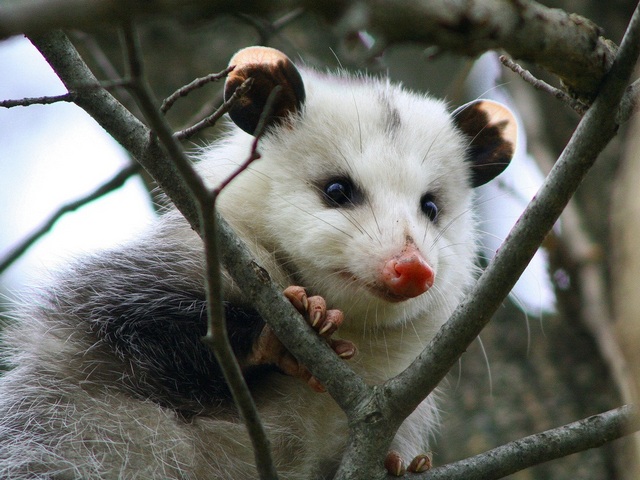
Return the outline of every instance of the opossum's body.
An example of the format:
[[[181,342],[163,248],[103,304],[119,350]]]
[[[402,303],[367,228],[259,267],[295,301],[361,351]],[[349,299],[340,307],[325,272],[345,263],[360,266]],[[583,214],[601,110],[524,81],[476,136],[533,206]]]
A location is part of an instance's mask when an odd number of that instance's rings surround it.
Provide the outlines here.
[[[289,118],[276,120],[260,143],[261,158],[229,185],[220,198],[220,210],[280,286],[301,285],[311,294],[323,296],[329,308],[343,310],[344,320],[337,335],[358,345],[358,353],[349,364],[370,383],[380,383],[405,368],[444,323],[472,280],[475,244],[470,185],[482,184],[496,174],[478,173],[468,151],[470,138],[494,128],[492,152],[508,143],[492,123],[453,119],[440,102],[412,94],[382,81],[302,72],[306,97],[287,112]],[[235,410],[212,354],[198,340],[205,330],[202,241],[176,212],[168,212],[141,238],[117,249],[86,259],[60,274],[35,304],[16,315],[18,322],[6,335],[14,367],[0,382],[0,478],[151,478],[164,479],[255,478],[253,454],[244,427]],[[244,369],[274,450],[274,456],[282,478],[301,479],[330,478],[338,464],[347,434],[346,420],[329,395],[315,392],[298,379],[283,374],[268,364]],[[227,280],[225,296],[231,341],[240,360],[250,354],[264,323]],[[253,137],[236,128],[225,141],[205,151],[199,169],[213,185],[224,179],[248,156]],[[432,399],[427,399],[402,426],[391,447],[409,459],[426,450],[426,443],[438,416]],[[407,260],[407,250],[419,258],[420,275],[430,275],[427,286],[397,286],[387,278],[390,259]],[[486,165],[510,160],[506,157],[485,159]],[[331,195],[336,188],[343,197]]]

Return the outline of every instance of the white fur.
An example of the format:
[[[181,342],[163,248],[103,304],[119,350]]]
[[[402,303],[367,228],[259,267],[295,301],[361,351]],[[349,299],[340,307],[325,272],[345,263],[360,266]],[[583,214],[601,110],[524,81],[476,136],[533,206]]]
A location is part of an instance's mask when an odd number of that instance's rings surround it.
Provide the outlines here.
[[[282,287],[296,283],[325,298],[329,307],[344,310],[345,321],[337,336],[356,342],[360,354],[349,363],[370,383],[379,383],[400,372],[412,361],[447,318],[471,282],[476,244],[467,169],[463,157],[465,142],[441,102],[407,92],[384,81],[344,76],[330,76],[304,71],[303,75],[307,96],[303,111],[287,125],[271,130],[260,142],[261,158],[229,185],[220,198],[220,210]],[[252,452],[243,425],[236,417],[198,416],[187,422],[154,402],[135,399],[110,386],[108,377],[119,373],[83,336],[75,319],[56,319],[55,312],[42,322],[38,308],[23,316],[8,338],[18,351],[12,359],[18,366],[0,381],[0,478],[30,478],[46,470],[60,478],[190,478],[255,478]],[[316,394],[298,380],[278,375],[266,389],[256,392],[256,401],[272,443],[281,478],[309,479],[330,477],[340,458],[347,434],[346,418],[327,394]],[[375,283],[386,260],[401,251],[410,236],[436,272],[435,284],[425,295],[392,304],[373,294],[367,286]],[[160,241],[175,242],[175,271],[200,281],[201,246],[198,238],[174,212],[168,213],[145,237],[124,248],[144,250]],[[234,127],[226,139],[201,154],[200,170],[212,186],[223,179],[247,158],[253,138]],[[427,450],[427,440],[437,422],[437,409],[430,398],[404,423],[392,445],[408,459]],[[328,208],[322,201],[316,182],[321,178],[347,174],[365,191],[365,204],[348,209]],[[441,215],[435,224],[420,211],[420,197],[429,190],[436,194]],[[391,125],[389,111],[399,114],[399,124]],[[227,284],[229,298],[238,294]],[[24,425],[20,432],[10,425]]]

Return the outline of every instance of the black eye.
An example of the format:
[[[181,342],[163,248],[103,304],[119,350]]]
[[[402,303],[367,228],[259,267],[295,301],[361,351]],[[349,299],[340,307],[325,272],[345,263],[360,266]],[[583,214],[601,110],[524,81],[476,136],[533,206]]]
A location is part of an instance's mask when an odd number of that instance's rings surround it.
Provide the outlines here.
[[[420,203],[422,212],[428,217],[430,221],[434,222],[437,220],[439,209],[436,203],[435,197],[431,194],[427,192],[421,199]]]
[[[323,190],[324,190],[325,197],[330,206],[340,206],[354,203],[354,198],[355,190],[350,180],[346,179],[333,179],[326,183]]]

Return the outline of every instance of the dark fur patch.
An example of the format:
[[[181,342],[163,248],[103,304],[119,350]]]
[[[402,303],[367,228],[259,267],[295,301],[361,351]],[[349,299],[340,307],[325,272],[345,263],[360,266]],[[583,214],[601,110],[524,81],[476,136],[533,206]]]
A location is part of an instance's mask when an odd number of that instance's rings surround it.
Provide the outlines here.
[[[186,275],[170,262],[170,253],[154,250],[145,257],[139,251],[131,253],[111,252],[108,257],[79,267],[64,289],[55,293],[57,304],[55,308],[65,310],[65,305],[74,305],[73,312],[58,312],[65,316],[70,313],[87,327],[82,327],[95,338],[90,349],[100,351],[103,361],[96,365],[109,365],[110,374],[91,371],[93,381],[119,385],[125,391],[140,398],[151,400],[165,407],[174,409],[187,417],[213,409],[231,406],[231,396],[221,370],[211,350],[200,341],[206,330],[206,306],[204,289],[194,278],[197,274]],[[252,352],[253,345],[265,324],[260,316],[252,309],[225,303],[228,333],[232,347],[240,362]],[[269,366],[243,370],[248,382],[260,377],[255,375]]]
[[[236,125],[249,134],[254,134],[270,94],[276,87],[280,88],[267,121],[268,126],[279,124],[292,113],[299,111],[305,99],[305,93],[303,81],[295,65],[283,54],[278,51],[279,55],[271,54],[269,49],[263,49],[259,46],[240,51],[232,60],[232,65],[236,62],[234,70],[229,74],[225,86],[225,99],[228,100],[239,86],[246,80],[252,78],[250,89],[232,105],[229,114]]]
[[[483,185],[497,176],[508,166],[513,156],[515,147],[511,141],[505,139],[504,134],[508,121],[503,120],[493,124],[488,114],[484,109],[482,100],[470,104],[454,112],[454,120],[459,129],[469,137],[468,158],[471,165],[471,181],[473,187]]]
[[[389,99],[386,95],[382,95],[380,99],[384,109],[384,120],[385,130],[390,137],[392,137],[397,133],[400,128],[402,123],[400,114],[397,108],[394,107]]]

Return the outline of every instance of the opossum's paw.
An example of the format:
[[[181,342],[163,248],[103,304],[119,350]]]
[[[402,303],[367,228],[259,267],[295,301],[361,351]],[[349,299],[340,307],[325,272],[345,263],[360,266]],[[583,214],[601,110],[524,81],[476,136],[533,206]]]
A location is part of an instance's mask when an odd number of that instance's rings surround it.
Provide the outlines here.
[[[384,464],[385,468],[390,475],[399,477],[404,475],[407,471],[413,473],[421,473],[430,469],[432,465],[431,462],[431,458],[425,454],[420,454],[413,459],[407,468],[405,468],[405,462],[397,451],[390,451],[386,456]]]
[[[307,320],[312,327],[323,337],[328,338],[332,335],[343,322],[343,315],[341,311],[337,310],[327,310],[325,301],[323,297],[317,296],[308,297],[304,288],[297,286],[290,286],[284,290],[284,295],[292,304]]]
[[[327,309],[325,299],[319,296],[314,296],[308,297],[304,288],[299,286],[290,286],[284,290],[284,295],[305,318],[311,326],[319,335],[325,339],[337,355],[346,360],[350,359],[355,355],[357,350],[355,344],[347,340],[331,338],[342,323],[344,319],[342,311],[334,309]],[[324,388],[315,377],[310,376],[308,382],[312,388],[318,391],[324,391]]]
[[[412,460],[408,468],[408,471],[414,473],[421,473],[427,471],[431,469],[432,465],[431,457],[426,454],[419,454]]]
[[[344,318],[342,311],[333,309],[327,310],[325,301],[323,297],[317,296],[308,297],[304,288],[297,286],[290,286],[284,290],[284,295],[292,304],[307,320],[313,329],[321,336],[327,340],[332,349],[343,359],[349,359],[353,357],[357,350],[353,342],[345,340],[330,338],[343,322]]]
[[[326,310],[326,303],[323,298],[318,296],[308,297],[302,287],[293,286],[285,289],[284,293],[286,297],[305,318],[318,334],[325,339],[338,356],[344,359],[350,359],[356,354],[356,346],[350,341],[330,338],[343,321],[343,313],[338,310]],[[266,365],[275,365],[284,373],[293,377],[298,378],[308,383],[310,387],[319,392],[323,392],[325,390],[321,383],[310,372],[304,365],[300,364],[297,360],[286,348],[277,337],[269,325],[265,325],[253,346],[252,352],[246,359],[245,366]]]

